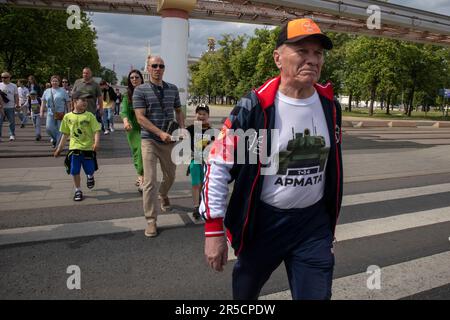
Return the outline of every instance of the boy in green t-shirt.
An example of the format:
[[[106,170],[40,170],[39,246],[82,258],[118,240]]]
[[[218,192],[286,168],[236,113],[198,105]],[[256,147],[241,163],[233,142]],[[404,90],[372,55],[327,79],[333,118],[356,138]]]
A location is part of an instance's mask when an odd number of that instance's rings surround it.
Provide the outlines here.
[[[83,200],[83,195],[80,186],[80,177],[81,165],[87,177],[87,186],[90,190],[95,185],[94,172],[98,169],[96,159],[96,150],[98,152],[101,127],[96,118],[92,113],[86,111],[88,99],[93,97],[88,93],[84,93],[80,91],[76,91],[72,95],[74,110],[64,116],[61,124],[60,131],[64,136],[60,140],[59,147],[54,151],[54,156],[58,157],[63,149],[67,139],[70,135],[69,153],[67,154],[65,163],[68,174],[73,176],[75,188],[74,201],[79,201]]]

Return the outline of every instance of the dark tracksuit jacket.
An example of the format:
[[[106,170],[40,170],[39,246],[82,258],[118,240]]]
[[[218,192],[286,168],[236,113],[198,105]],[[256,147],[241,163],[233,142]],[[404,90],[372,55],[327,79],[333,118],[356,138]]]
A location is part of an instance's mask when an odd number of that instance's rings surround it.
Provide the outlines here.
[[[259,88],[252,91],[240,99],[225,122],[221,132],[211,147],[208,160],[205,165],[205,178],[202,193],[202,202],[200,206],[200,212],[205,220],[205,237],[223,236],[225,231],[236,255],[239,255],[246,243],[252,236],[254,222],[257,214],[256,205],[260,198],[264,177],[260,172],[264,166],[259,155],[256,163],[248,161],[250,152],[254,151],[251,147],[245,148],[245,157],[246,161],[242,164],[237,163],[240,135],[233,134],[233,130],[255,129],[258,138],[267,139],[267,143],[258,152],[270,155],[270,134],[263,136],[259,135],[259,129],[274,129],[275,121],[275,110],[274,101],[280,82],[280,76],[269,80]],[[335,100],[331,82],[323,86],[316,83],[315,88],[319,95],[325,116],[329,133],[331,145],[326,171],[326,184],[323,198],[330,217],[332,232],[334,234],[341,206],[343,181],[341,145],[342,138],[341,131],[341,108],[339,102]],[[228,183],[234,182],[234,187],[227,207]]]

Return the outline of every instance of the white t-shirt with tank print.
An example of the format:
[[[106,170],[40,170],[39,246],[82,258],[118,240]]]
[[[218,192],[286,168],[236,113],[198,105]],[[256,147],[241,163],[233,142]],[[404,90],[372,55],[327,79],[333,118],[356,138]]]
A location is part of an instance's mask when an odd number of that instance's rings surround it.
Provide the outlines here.
[[[275,100],[275,129],[279,129],[279,136],[277,148],[271,152],[278,155],[278,169],[275,175],[264,175],[264,182],[260,199],[270,205],[280,209],[304,208],[313,205],[323,197],[325,182],[326,165],[330,148],[330,141],[328,128],[318,93],[315,91],[311,97],[304,99],[295,99],[287,96],[278,91]]]

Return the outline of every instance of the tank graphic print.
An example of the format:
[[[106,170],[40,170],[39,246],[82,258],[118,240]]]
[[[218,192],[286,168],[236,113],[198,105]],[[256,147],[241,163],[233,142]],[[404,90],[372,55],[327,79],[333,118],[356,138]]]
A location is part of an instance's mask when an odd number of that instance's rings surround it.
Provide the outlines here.
[[[324,171],[330,147],[326,147],[325,139],[323,136],[311,135],[311,131],[309,128],[305,128],[303,132],[294,132],[294,128],[292,128],[292,139],[289,140],[285,151],[279,151],[279,166],[277,174],[278,175],[286,176],[313,175]]]

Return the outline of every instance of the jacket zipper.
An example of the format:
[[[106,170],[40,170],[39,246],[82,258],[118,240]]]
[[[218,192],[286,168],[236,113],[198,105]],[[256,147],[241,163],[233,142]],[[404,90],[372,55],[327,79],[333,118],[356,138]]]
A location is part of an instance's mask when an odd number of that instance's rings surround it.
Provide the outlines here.
[[[337,169],[336,167],[337,173],[337,186],[336,191],[337,189],[336,196],[336,211],[335,213],[336,217],[333,229],[333,235],[335,232],[335,230],[337,223],[339,208],[338,210],[339,203],[340,183],[340,163],[338,146],[338,142],[336,138],[341,139],[340,135],[342,134],[339,131],[339,137],[336,136],[336,127],[337,123],[336,114],[336,109],[334,101],[332,102],[333,112],[334,133],[335,138],[336,150],[336,161]]]
[[[261,165],[261,163],[259,159],[258,162],[258,169],[257,174],[253,182],[253,183],[249,198],[249,203],[245,220],[242,232],[241,241],[240,247],[236,253],[236,255],[239,255],[243,248],[244,242],[244,238],[245,232],[247,227],[249,214],[252,201],[253,194],[256,183],[260,175]],[[267,117],[266,112],[263,108],[264,120],[264,129],[267,129]]]

